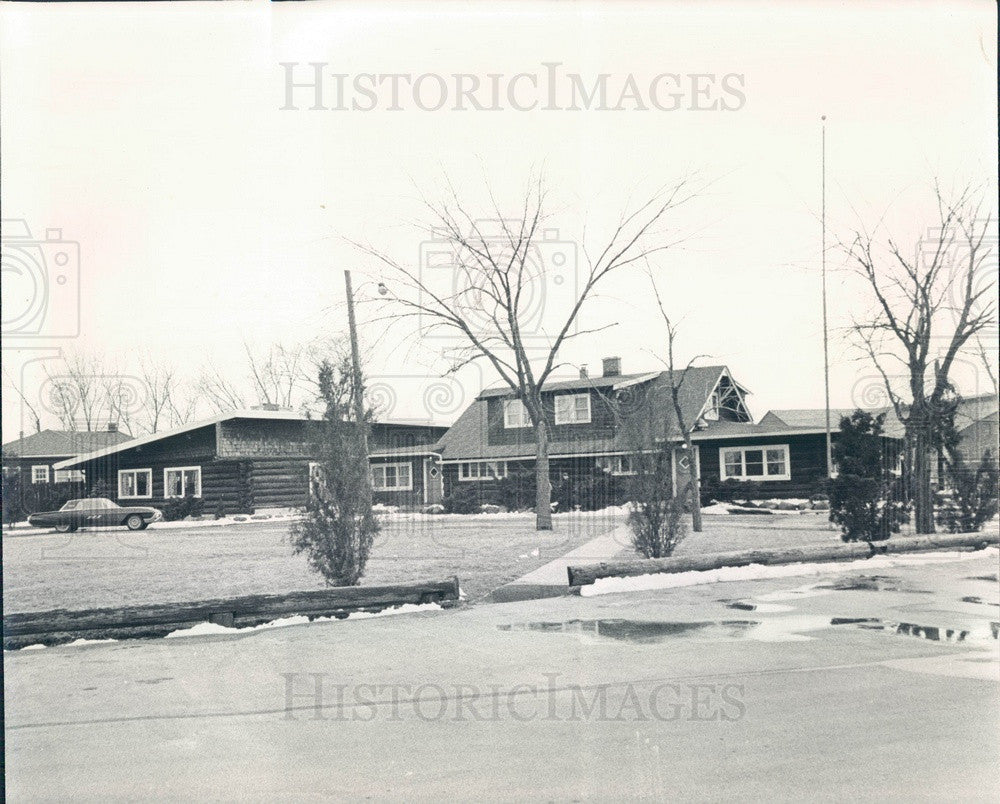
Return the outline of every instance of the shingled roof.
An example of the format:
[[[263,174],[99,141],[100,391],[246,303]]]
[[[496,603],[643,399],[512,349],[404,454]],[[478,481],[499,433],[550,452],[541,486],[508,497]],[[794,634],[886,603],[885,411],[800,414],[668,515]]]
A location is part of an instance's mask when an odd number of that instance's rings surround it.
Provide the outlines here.
[[[444,461],[533,457],[535,448],[532,431],[525,431],[523,440],[515,443],[488,444],[488,399],[498,397],[514,397],[510,388],[492,388],[485,391],[467,408],[439,442]],[[661,399],[658,403],[663,411],[663,431],[676,430],[676,420],[669,397],[670,373],[666,371],[554,381],[543,386],[542,393],[589,389],[596,389],[606,396],[631,387],[650,386]],[[680,389],[680,404],[685,421],[692,422],[698,417],[724,374],[739,388],[743,390],[731,377],[725,365],[689,368]],[[633,447],[623,432],[602,436],[581,425],[579,437],[571,439],[551,439],[549,446],[550,457],[600,453],[629,452]]]
[[[2,449],[5,458],[32,458],[51,457],[66,458],[109,447],[128,441],[131,437],[126,434],[116,431],[68,431],[47,429],[3,444]]]

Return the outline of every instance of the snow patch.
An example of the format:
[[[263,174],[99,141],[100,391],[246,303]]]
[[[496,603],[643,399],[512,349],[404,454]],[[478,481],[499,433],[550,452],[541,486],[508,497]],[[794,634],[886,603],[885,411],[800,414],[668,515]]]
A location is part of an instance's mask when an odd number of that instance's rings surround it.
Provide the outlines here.
[[[937,552],[874,557],[845,562],[815,562],[772,566],[755,564],[702,571],[650,574],[631,577],[604,578],[581,588],[581,596],[588,596],[681,587],[713,583],[815,575],[863,569],[867,570],[940,563],[956,562],[984,557],[1000,559],[1000,549],[991,546],[983,551],[967,552]],[[822,592],[801,589],[764,596],[767,600],[792,599]],[[775,597],[782,594],[788,597]]]
[[[296,615],[278,619],[257,625],[238,628],[207,622],[199,623],[189,628],[176,630],[166,635],[166,639],[184,637],[244,633],[314,623],[340,621],[352,619],[364,619],[423,611],[439,610],[443,607],[436,603],[426,604],[405,604],[376,612],[354,612],[343,618],[333,616],[310,618],[304,615]]]

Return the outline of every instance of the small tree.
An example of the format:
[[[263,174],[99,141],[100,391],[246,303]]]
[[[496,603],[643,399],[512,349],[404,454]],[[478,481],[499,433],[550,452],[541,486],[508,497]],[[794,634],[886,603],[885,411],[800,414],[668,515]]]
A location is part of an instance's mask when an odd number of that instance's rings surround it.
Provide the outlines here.
[[[630,508],[628,518],[636,550],[647,558],[661,558],[670,556],[687,533],[687,523],[685,515],[685,501],[689,499],[687,486],[681,495],[675,495],[671,444],[659,438],[663,425],[658,419],[662,409],[648,394],[634,414],[623,420],[623,430],[632,450],[629,457],[633,474],[629,486]]]
[[[988,449],[977,466],[970,465],[956,447],[948,452],[946,468],[951,487],[951,495],[938,512],[938,522],[950,532],[955,533],[978,532],[998,511],[998,485],[1000,478],[996,461]]]
[[[907,520],[907,507],[902,498],[901,480],[894,475],[883,446],[884,413],[874,417],[865,411],[857,410],[849,417],[843,417],[840,423],[840,434],[833,448],[833,459],[838,468],[838,475],[831,480],[830,520],[841,527],[843,541],[880,541],[899,531],[901,524]]]
[[[309,478],[309,497],[303,519],[291,527],[290,538],[295,554],[305,553],[311,567],[322,575],[328,586],[355,586],[362,577],[379,524],[373,513],[368,456],[364,448],[372,412],[367,411],[362,422],[352,415],[352,371],[350,361],[342,358],[336,366],[326,359],[320,364],[318,375],[320,396],[325,406],[324,418],[313,426],[313,443],[317,459],[316,468]]]

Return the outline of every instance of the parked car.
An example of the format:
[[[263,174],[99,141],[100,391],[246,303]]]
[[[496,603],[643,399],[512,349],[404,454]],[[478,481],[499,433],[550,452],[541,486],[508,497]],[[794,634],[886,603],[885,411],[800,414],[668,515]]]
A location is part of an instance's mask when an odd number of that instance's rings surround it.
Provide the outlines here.
[[[135,506],[123,507],[106,498],[69,499],[58,511],[36,513],[29,516],[27,522],[33,527],[52,528],[61,533],[72,532],[81,527],[91,527],[126,526],[131,530],[143,530],[150,524],[162,518],[162,512],[152,507]]]

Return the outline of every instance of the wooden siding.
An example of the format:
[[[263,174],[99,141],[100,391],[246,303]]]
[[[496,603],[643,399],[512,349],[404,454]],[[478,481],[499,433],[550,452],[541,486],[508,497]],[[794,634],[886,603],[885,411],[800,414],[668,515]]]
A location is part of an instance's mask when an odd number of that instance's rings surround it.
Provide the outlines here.
[[[785,444],[789,447],[790,480],[771,480],[755,479],[765,497],[784,498],[807,498],[821,491],[821,485],[826,476],[825,434],[801,434],[799,435],[771,436],[751,439],[737,438],[698,442],[702,485],[706,491],[714,484],[721,483],[720,468],[720,449],[732,447],[751,448]]]
[[[552,451],[557,451],[558,442],[602,438],[613,438],[615,430],[615,420],[612,409],[607,400],[594,390],[581,389],[577,391],[543,394],[542,398]],[[534,450],[534,432],[532,427],[516,428],[504,428],[504,402],[511,398],[491,397],[487,400],[487,444],[494,445],[523,444],[532,446],[530,451]],[[585,424],[555,424],[555,405],[554,396],[559,395],[573,395],[588,393],[590,397],[591,421]]]

